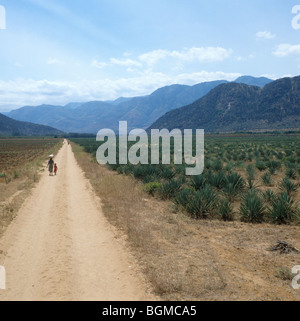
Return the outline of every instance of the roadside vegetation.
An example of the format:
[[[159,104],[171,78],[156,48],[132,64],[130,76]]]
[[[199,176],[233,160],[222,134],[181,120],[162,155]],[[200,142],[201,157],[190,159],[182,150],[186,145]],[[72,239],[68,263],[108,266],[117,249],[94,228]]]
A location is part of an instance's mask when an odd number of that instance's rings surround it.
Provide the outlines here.
[[[202,175],[196,176],[186,176],[184,165],[122,165],[107,165],[119,174],[129,175],[143,182],[146,193],[163,200],[170,200],[176,209],[184,212],[196,219],[208,219],[235,220],[252,223],[258,223],[267,222],[277,224],[297,224],[299,219],[300,155],[300,135],[243,135],[239,136],[233,135],[218,135],[214,136],[206,136],[205,147],[205,169]],[[72,140],[84,147],[85,151],[95,156],[99,144],[92,138],[78,138]],[[175,149],[172,145],[171,151]]]

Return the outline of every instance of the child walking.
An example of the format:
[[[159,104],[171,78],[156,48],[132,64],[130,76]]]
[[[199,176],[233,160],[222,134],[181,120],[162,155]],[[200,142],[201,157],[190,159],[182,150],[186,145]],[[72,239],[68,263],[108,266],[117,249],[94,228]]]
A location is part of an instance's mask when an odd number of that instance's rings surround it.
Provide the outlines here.
[[[54,165],[54,173],[56,176],[58,168],[56,162]]]

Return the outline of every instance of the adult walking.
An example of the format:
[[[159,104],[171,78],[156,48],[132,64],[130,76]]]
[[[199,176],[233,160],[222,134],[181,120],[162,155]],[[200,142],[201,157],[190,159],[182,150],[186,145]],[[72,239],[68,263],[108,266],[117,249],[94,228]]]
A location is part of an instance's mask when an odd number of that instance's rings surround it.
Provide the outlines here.
[[[51,155],[50,156],[49,155],[50,159],[47,166],[48,166],[49,174],[49,176],[53,176],[53,172],[54,164],[53,157],[55,156]]]

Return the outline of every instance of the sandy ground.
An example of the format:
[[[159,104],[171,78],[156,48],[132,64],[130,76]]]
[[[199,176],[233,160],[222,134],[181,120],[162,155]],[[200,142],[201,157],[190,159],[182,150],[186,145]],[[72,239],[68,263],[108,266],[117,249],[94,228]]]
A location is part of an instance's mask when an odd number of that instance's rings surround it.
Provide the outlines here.
[[[102,213],[100,200],[96,196],[88,181],[84,176],[75,159],[70,145],[65,143],[55,158],[59,168],[57,177],[50,176],[46,170],[43,174],[39,182],[20,210],[16,218],[9,226],[0,240],[0,264],[6,268],[6,290],[0,290],[0,301],[9,300],[41,301],[46,300],[98,300],[103,301],[112,300],[121,301],[154,300],[139,268],[126,246],[125,242],[115,229],[108,223]]]

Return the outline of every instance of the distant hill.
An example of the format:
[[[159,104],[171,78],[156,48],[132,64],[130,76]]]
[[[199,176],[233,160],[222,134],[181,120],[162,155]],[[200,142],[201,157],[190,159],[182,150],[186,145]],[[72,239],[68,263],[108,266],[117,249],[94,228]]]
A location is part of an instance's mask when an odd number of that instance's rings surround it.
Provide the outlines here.
[[[71,103],[69,103],[63,107],[70,109],[75,109],[81,106],[83,103],[73,102]]]
[[[243,76],[238,78],[233,82],[240,83],[253,86],[263,87],[273,81],[274,80],[269,79],[265,77],[260,77],[258,78],[250,76]]]
[[[119,120],[128,120],[128,129],[139,128],[147,128],[155,121],[169,111],[189,104],[204,96],[217,86],[228,83],[225,79],[219,81],[205,82],[193,86],[181,85],[177,84],[161,88],[146,96],[129,98],[119,98],[114,101],[95,101],[84,103],[71,103],[65,106],[42,105],[37,107],[27,106],[14,110],[7,114],[11,118],[22,121],[28,121],[36,123],[55,127],[66,132],[91,133],[97,133],[100,129],[107,128],[117,130]],[[248,82],[255,83],[257,79],[257,86],[263,86],[264,83],[271,80],[264,79],[247,76],[236,80],[240,82]]]
[[[155,122],[149,129],[159,129],[166,128],[170,130],[175,128],[184,129],[204,129],[208,132],[220,132],[243,131],[265,129],[290,129],[300,128],[300,76],[293,78],[283,78],[268,84],[264,88],[237,83],[232,83],[222,84],[215,88],[202,98],[189,105],[169,112]]]
[[[51,127],[42,125],[33,124],[33,123],[17,121],[10,118],[1,114],[0,115],[0,135],[5,136],[42,136],[55,135],[59,135],[63,134],[63,132]]]

